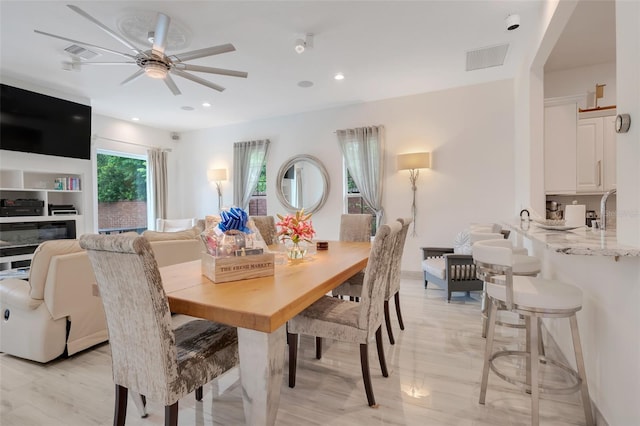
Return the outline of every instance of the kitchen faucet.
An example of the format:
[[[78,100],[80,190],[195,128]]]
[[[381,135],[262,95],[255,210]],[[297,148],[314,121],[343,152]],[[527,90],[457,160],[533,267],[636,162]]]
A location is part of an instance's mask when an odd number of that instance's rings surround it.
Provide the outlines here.
[[[600,225],[601,230],[606,230],[606,215],[607,211],[606,210],[606,206],[607,200],[609,196],[616,193],[616,189],[611,189],[604,194],[601,199],[600,206]]]

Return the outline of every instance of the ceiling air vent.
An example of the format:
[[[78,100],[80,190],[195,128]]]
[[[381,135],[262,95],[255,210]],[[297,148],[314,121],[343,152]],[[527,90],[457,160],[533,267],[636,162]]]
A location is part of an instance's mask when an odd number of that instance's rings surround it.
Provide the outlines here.
[[[467,52],[466,61],[466,71],[470,71],[503,65],[509,45],[505,44],[469,51]]]
[[[89,60],[94,58],[100,54],[84,48],[75,44],[73,44],[64,49],[68,53],[75,57],[77,57],[85,60]]]

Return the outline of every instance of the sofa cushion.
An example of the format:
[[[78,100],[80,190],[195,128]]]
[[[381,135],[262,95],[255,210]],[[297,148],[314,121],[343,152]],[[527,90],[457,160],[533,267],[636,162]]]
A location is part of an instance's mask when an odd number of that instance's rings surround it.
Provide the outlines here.
[[[422,261],[422,269],[429,274],[436,277],[441,279],[445,279],[445,274],[446,262],[444,257],[435,257],[433,258],[428,258]]]
[[[173,232],[163,232],[147,230],[142,233],[142,236],[150,242],[153,241],[181,240],[193,239],[197,238],[199,234],[196,227],[188,230]]]
[[[77,240],[65,239],[60,239],[42,242],[35,251],[32,259],[29,277],[30,291],[30,297],[41,300],[44,299],[44,287],[48,274],[51,257],[59,255],[73,253],[83,251]]]

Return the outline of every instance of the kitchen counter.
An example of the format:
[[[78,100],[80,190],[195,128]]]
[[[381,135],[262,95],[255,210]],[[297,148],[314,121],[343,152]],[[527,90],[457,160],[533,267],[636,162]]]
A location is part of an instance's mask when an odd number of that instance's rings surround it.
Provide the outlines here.
[[[549,249],[556,252],[571,255],[640,257],[640,247],[636,247],[620,244],[617,241],[615,230],[607,231],[592,231],[591,228],[581,228],[569,231],[548,230],[538,227],[535,222],[520,221],[516,224],[512,223],[504,223],[503,225],[509,229],[523,236],[537,241],[542,243]]]

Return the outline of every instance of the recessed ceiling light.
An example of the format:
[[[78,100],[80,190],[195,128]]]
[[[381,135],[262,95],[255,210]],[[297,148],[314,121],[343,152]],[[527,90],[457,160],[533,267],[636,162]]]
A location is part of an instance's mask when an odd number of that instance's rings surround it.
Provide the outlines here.
[[[345,78],[343,74],[344,73],[339,72],[334,75],[334,79],[337,80],[343,80]]]
[[[297,84],[299,87],[306,88],[313,86],[314,83],[310,81],[302,80],[304,81],[299,81]]]
[[[134,121],[138,121],[141,120],[137,117],[132,117],[131,120]]]
[[[194,109],[194,107],[188,106],[182,106],[181,109],[187,111],[193,111]]]
[[[211,104],[208,102],[204,102],[203,101],[202,106],[206,108],[211,107]]]

